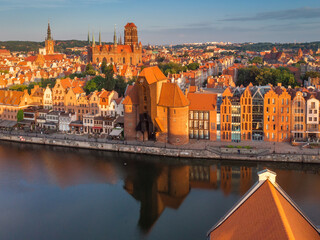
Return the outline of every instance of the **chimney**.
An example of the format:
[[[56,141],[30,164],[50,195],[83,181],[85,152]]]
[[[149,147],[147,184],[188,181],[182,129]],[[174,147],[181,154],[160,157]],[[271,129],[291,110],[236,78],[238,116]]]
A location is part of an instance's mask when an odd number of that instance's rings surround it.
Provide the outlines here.
[[[263,170],[259,172],[258,171],[259,182],[262,181],[268,180],[273,184],[277,183],[276,182],[276,173],[269,170],[270,169],[266,169],[264,170]]]

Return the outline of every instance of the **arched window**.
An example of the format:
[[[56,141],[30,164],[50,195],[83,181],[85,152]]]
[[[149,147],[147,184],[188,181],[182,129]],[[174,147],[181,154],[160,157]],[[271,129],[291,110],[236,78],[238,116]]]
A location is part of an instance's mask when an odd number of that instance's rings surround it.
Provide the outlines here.
[[[126,60],[125,61],[125,57],[123,57],[123,64],[125,64]]]
[[[107,60],[104,56],[103,61],[104,62],[108,63],[107,62]]]
[[[98,57],[96,60],[97,64],[98,63],[100,62]]]
[[[110,62],[113,63],[113,58],[110,58]]]

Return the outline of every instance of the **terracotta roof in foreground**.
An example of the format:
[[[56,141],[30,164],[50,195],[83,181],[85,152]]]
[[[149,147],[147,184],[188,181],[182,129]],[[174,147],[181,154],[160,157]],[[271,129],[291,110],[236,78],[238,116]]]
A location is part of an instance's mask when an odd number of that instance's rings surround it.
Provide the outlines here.
[[[306,216],[301,211],[298,207],[282,189],[278,185],[275,181],[275,174],[265,169],[259,176],[259,182],[250,189],[243,197],[236,206],[231,209],[228,214],[219,221],[208,233],[211,240],[228,239],[228,240],[235,239],[257,240],[262,239],[274,240],[279,239],[311,239],[316,240],[320,239],[320,235],[316,228]]]

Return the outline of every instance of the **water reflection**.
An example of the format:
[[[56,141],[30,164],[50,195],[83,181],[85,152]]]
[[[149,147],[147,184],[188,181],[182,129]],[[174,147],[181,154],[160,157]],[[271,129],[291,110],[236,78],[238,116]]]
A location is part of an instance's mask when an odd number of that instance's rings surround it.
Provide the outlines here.
[[[0,143],[0,193],[2,197],[8,194],[28,192],[43,191],[36,186],[40,184],[45,188],[56,186],[62,190],[77,186],[86,185],[94,186],[102,184],[123,188],[139,205],[139,215],[129,212],[126,217],[134,217],[139,230],[147,237],[154,238],[151,233],[158,234],[159,229],[166,229],[175,224],[174,219],[169,223],[160,221],[168,208],[183,215],[193,204],[194,199],[206,197],[215,199],[212,205],[203,205],[197,207],[209,212],[217,205],[223,205],[227,211],[257,180],[257,172],[267,167],[277,172],[277,181],[280,185],[298,204],[316,224],[320,226],[320,171],[318,165],[254,163],[241,163],[233,162],[181,160],[147,156],[79,150],[7,143]],[[186,230],[179,232],[178,227],[172,236],[166,231],[166,239],[187,237],[189,229],[194,228],[188,235],[204,239],[207,230],[222,216],[220,212],[211,213],[205,218],[198,219],[196,210],[193,216],[188,216],[188,221],[194,224],[184,226]],[[91,204],[99,202],[92,187],[89,192],[81,192],[81,196]],[[93,227],[92,231],[97,231],[97,235],[103,238],[104,231],[97,227]],[[113,226],[111,219],[107,229],[116,228],[119,232],[125,226]],[[108,211],[120,212],[122,210],[110,207]],[[81,229],[73,237],[81,239]],[[86,218],[78,219],[85,224]],[[31,202],[34,193],[29,197]],[[21,237],[25,233],[21,229]],[[219,195],[211,195],[215,192]],[[111,201],[116,202],[118,198]],[[106,205],[100,208],[105,209]],[[183,203],[187,207],[182,207]],[[97,215],[102,213],[92,213]],[[158,229],[154,230],[155,225]],[[129,198],[126,203],[130,202]]]

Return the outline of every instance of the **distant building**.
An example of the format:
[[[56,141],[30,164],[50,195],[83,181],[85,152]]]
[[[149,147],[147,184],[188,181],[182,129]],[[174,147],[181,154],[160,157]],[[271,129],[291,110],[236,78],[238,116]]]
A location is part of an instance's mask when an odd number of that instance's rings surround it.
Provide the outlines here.
[[[94,35],[92,41],[92,45],[88,47],[88,62],[93,62],[91,63],[98,64],[104,61],[108,64],[118,64],[137,65],[142,63],[142,44],[138,42],[138,37],[137,28],[134,23],[129,23],[125,26],[124,35],[124,44],[122,44],[121,37],[119,43],[118,42],[115,29],[114,36],[113,45],[104,45],[101,43],[101,39],[99,39],[99,45],[96,45]]]

